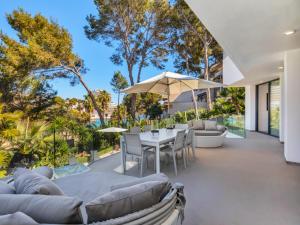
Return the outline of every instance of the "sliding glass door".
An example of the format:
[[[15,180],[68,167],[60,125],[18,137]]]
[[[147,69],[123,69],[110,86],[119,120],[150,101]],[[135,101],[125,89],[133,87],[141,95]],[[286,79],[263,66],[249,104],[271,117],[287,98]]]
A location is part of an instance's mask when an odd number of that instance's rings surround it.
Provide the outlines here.
[[[279,137],[280,110],[280,80],[274,80],[269,82],[264,83],[257,86],[257,131]]]
[[[270,134],[274,136],[279,136],[279,132],[280,114],[280,84],[279,80],[275,80],[270,82]]]

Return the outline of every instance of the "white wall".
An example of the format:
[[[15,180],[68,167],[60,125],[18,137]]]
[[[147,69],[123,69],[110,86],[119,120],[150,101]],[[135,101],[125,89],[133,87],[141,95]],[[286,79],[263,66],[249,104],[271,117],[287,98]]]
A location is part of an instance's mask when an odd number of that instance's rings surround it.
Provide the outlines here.
[[[285,90],[284,77],[284,73],[281,73],[280,76],[280,116],[279,133],[279,138],[280,142],[285,142],[285,131],[284,133],[285,127],[285,96]]]
[[[285,157],[287,161],[300,163],[300,98],[300,49],[285,52],[284,61],[284,98],[285,104],[284,102],[285,109],[284,113],[285,127],[284,131],[285,135],[285,144],[284,149],[285,153]]]
[[[256,120],[255,122],[256,116],[256,110],[255,112],[256,104],[256,86],[254,85],[249,85],[245,86],[245,127],[247,130],[254,131],[256,127]]]
[[[223,83],[228,85],[233,84],[233,83],[238,81],[244,78],[243,74],[240,71],[235,64],[231,59],[228,55],[227,57],[224,53],[223,66]]]

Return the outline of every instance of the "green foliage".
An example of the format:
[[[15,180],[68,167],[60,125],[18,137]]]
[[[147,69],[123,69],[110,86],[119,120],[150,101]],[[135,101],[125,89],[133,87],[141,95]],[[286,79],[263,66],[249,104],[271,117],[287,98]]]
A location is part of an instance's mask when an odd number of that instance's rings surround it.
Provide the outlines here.
[[[120,71],[116,71],[114,74],[110,83],[113,88],[113,91],[119,95],[121,90],[126,88],[128,87],[128,83],[126,79],[121,73]]]
[[[172,21],[171,25],[172,29],[171,46],[172,51],[176,56],[174,61],[174,65],[178,70],[178,72],[185,73],[198,77],[205,72],[206,57],[208,61],[209,71],[213,65],[217,64],[222,62],[223,52],[220,46],[197,17],[184,0],[176,0],[173,8],[172,9]]]
[[[245,103],[244,105],[245,97],[245,88],[229,87],[223,89],[219,96],[214,103],[213,106],[212,114],[216,116],[221,115],[244,114],[245,110]]]
[[[147,115],[148,115],[150,120],[156,119],[160,117],[163,112],[162,107],[160,104],[152,104],[148,109],[147,107],[146,114]]]

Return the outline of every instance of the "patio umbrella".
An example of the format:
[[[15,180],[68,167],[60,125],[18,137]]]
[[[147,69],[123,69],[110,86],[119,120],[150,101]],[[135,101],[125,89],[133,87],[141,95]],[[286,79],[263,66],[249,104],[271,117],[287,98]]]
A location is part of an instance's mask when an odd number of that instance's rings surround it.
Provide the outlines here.
[[[127,129],[116,127],[108,127],[110,128],[100,129],[102,130],[97,130],[98,132],[111,133],[117,133],[127,131]]]
[[[116,127],[108,127],[110,128],[106,128],[98,130],[97,131],[97,132],[110,133],[119,133],[127,131],[127,129]],[[114,144],[116,144],[115,142]]]
[[[164,72],[160,74],[123,90],[123,92],[128,94],[135,93],[141,93],[146,92],[160,94],[164,97],[168,97],[168,114],[169,112],[170,96],[174,95],[178,95],[183,92],[188,91],[192,91],[193,100],[195,109],[196,116],[198,117],[197,104],[194,93],[194,89],[200,89],[218,87],[222,87],[222,84],[202,79],[198,79],[193,77],[180,74],[171,72]]]

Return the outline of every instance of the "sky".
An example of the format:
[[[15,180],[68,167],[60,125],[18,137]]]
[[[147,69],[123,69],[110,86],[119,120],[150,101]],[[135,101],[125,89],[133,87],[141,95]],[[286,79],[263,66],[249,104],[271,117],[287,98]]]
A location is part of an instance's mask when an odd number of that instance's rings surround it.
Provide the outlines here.
[[[84,33],[83,27],[87,25],[86,16],[90,14],[96,14],[96,8],[92,0],[0,0],[0,30],[11,37],[16,38],[16,34],[6,21],[6,15],[19,8],[23,9],[27,12],[32,14],[40,13],[47,18],[53,20],[68,30],[71,35],[73,40],[74,52],[80,56],[85,62],[88,72],[84,75],[84,79],[88,85],[90,89],[94,90],[98,89],[102,89],[106,90],[112,94],[112,101],[116,102],[117,96],[114,94],[110,85],[110,81],[115,71],[120,70],[122,74],[128,78],[125,64],[121,66],[114,65],[110,60],[110,56],[114,53],[114,48],[108,47],[101,43],[94,41],[88,40]],[[85,89],[79,84],[75,86],[71,86],[68,80],[61,79],[57,79],[52,82],[53,89],[57,91],[59,96],[66,98],[70,98],[74,97],[78,98],[82,98],[86,93]],[[143,80],[156,75],[164,71],[175,71],[172,60],[169,60],[164,70],[159,70],[151,66],[143,69],[141,78]]]

